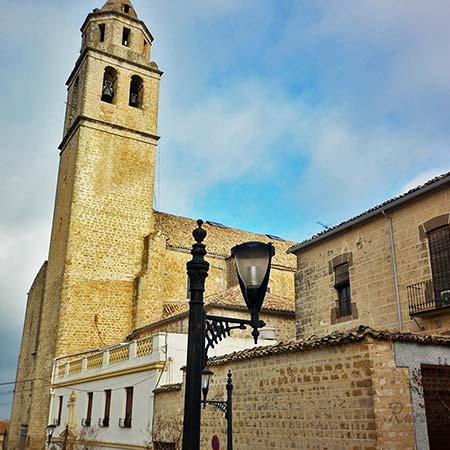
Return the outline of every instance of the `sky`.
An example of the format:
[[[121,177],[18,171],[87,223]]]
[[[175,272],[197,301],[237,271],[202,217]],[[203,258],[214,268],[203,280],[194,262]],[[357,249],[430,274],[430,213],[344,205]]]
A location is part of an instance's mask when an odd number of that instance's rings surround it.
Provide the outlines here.
[[[136,0],[132,3],[155,37],[151,56],[165,73],[161,83],[158,162],[155,207],[162,211],[220,222],[226,225],[300,241],[322,229],[320,224],[333,225],[450,169],[450,3],[446,0],[326,0]],[[0,1],[8,12],[0,16],[0,298],[0,383],[14,380],[27,294],[36,273],[47,256],[58,163],[58,146],[61,141],[66,92],[64,84],[79,54],[81,22],[93,8],[102,6],[102,0],[24,0],[13,2]],[[0,419],[9,417],[12,386],[0,386]]]

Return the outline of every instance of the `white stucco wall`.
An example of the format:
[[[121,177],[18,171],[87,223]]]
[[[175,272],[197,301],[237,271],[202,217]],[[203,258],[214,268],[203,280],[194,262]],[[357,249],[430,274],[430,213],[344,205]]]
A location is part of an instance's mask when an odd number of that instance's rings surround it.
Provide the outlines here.
[[[159,333],[152,337],[153,344],[151,354],[135,358],[135,343],[127,343],[123,345],[131,346],[130,359],[117,364],[108,364],[108,357],[103,358],[104,363],[101,368],[87,370],[84,362],[82,372],[70,375],[68,366],[64,376],[56,377],[56,367],[52,394],[53,398],[49,416],[49,423],[53,423],[58,416],[59,396],[63,396],[61,421],[52,435],[57,439],[62,437],[68,420],[69,411],[68,407],[71,394],[76,392],[76,435],[82,430],[82,419],[86,418],[88,398],[88,392],[93,392],[93,399],[91,425],[95,430],[95,440],[104,444],[95,448],[116,448],[122,444],[124,449],[134,446],[144,446],[146,442],[151,440],[152,421],[153,419],[154,389],[163,385],[182,382],[183,375],[181,368],[186,365],[187,345],[187,334]],[[239,339],[228,337],[209,352],[209,356],[221,355],[254,347],[253,338]],[[134,387],[132,421],[132,428],[121,428],[118,421],[125,416],[126,387]],[[111,389],[111,400],[110,421],[108,427],[98,427],[99,419],[104,417],[105,391]],[[275,343],[275,341],[261,339],[257,345],[267,345]]]

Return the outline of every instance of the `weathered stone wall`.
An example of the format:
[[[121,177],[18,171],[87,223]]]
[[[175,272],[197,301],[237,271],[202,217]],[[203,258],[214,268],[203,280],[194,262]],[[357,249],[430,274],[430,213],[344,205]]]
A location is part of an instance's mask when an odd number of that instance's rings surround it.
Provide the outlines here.
[[[23,329],[21,349],[18,362],[14,395],[13,406],[11,414],[11,425],[8,438],[8,447],[11,449],[17,448],[19,440],[20,424],[29,424],[30,413],[33,391],[34,382],[32,381],[35,377],[36,371],[36,363],[39,338],[42,324],[41,317],[44,295],[45,281],[46,277],[47,263],[44,263],[35,279],[29,292]]]
[[[29,414],[27,447],[33,449],[40,449],[45,440],[48,412],[50,400],[49,382],[51,378],[51,372],[57,344],[56,340],[59,326],[59,317],[66,256],[68,238],[70,226],[70,206],[72,201],[75,179],[74,167],[76,163],[79,132],[77,131],[73,136],[65,152],[61,155],[56,196],[48,263],[46,274],[45,289],[41,315],[42,324],[36,359],[35,381],[33,385],[32,398]],[[14,447],[8,445],[9,448],[14,449]]]
[[[312,334],[322,335],[337,330],[350,329],[362,324],[374,327],[399,328],[397,314],[394,279],[391,258],[387,218],[379,215],[344,232],[299,251],[296,280],[297,337],[306,337]],[[436,216],[449,212],[450,190],[446,188],[421,197],[389,213],[392,219],[399,284],[402,321],[404,329],[416,332],[423,331],[410,319],[408,308],[407,286],[430,279],[431,273],[427,241],[421,238],[419,230],[420,225]],[[334,286],[334,272],[330,268],[330,263],[333,258],[346,253],[352,254],[349,269],[352,303],[354,304],[352,316],[337,321],[333,320],[333,311],[337,306],[337,292]],[[444,312],[438,316],[417,319],[426,332],[450,332],[450,316]]]
[[[118,136],[105,130],[82,126],[80,134],[76,172],[76,181],[70,213],[71,219],[67,253],[64,271],[64,283],[57,354],[71,353],[96,346],[107,344],[123,339],[131,329],[133,298],[133,282],[135,275],[140,269],[143,247],[143,238],[151,228],[151,201],[153,189],[154,147],[151,143],[139,141],[128,136]]]
[[[393,343],[368,340],[366,341],[327,347],[224,363],[210,367],[214,373],[208,399],[225,399],[226,374],[230,368],[233,374],[233,415],[234,445],[241,450],[294,449],[346,450],[363,449],[369,450],[379,449],[402,450],[415,448],[414,428],[412,422],[412,415],[405,414],[405,419],[401,426],[391,421],[393,412],[391,406],[398,401],[406,407],[405,411],[412,411],[408,383],[408,369],[395,368]],[[221,413],[211,406],[202,411],[202,448],[209,448],[212,436],[217,433],[224,449],[226,445],[226,423]],[[161,424],[180,413],[184,402],[183,391],[156,394],[155,418]]]

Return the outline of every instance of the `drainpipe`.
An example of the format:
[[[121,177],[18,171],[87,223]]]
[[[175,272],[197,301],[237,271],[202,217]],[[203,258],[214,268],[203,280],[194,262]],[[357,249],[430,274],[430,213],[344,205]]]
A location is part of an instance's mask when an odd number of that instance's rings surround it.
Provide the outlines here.
[[[396,258],[395,251],[392,220],[391,216],[387,215],[383,209],[382,214],[386,217],[388,225],[389,238],[390,246],[390,253],[391,259],[392,269],[394,280],[395,293],[396,301],[398,322],[399,330],[402,331],[403,327],[401,311],[400,297],[398,277]]]

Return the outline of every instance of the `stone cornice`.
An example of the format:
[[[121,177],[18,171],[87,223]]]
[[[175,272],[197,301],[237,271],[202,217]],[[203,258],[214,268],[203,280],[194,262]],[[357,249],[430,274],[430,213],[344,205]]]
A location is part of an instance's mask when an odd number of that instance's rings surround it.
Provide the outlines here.
[[[63,139],[58,148],[62,153],[66,145],[69,141],[78,128],[81,126],[82,122],[87,122],[100,124],[115,129],[122,131],[126,131],[137,134],[143,137],[152,139],[157,141],[161,138],[159,136],[149,133],[144,132],[126,127],[119,125],[95,119],[80,115],[76,119],[72,125],[66,133]]]

